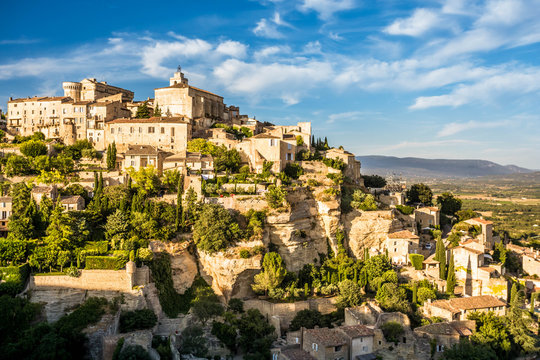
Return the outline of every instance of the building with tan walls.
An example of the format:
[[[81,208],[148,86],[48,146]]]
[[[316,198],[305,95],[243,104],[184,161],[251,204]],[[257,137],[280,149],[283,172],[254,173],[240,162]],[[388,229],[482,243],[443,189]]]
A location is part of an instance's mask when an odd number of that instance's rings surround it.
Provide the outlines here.
[[[414,211],[415,222],[423,228],[439,226],[440,224],[440,210],[436,207],[422,207],[424,208],[419,208]]]
[[[240,152],[244,161],[249,163],[250,167],[257,172],[261,172],[265,161],[273,163],[271,170],[276,173],[282,171],[288,163],[294,162],[297,150],[297,146],[289,141],[284,141],[283,138],[265,133],[262,133],[246,139],[236,145],[236,149]]]
[[[4,233],[8,230],[7,226],[8,228],[9,219],[12,213],[12,197],[8,196],[2,196],[4,197],[0,197],[0,233]]]
[[[151,166],[155,168],[160,176],[163,171],[163,160],[166,155],[166,153],[153,146],[145,145],[129,145],[127,149],[123,154],[122,170],[134,169],[136,171],[146,167]]]
[[[148,145],[162,150],[174,152],[179,152],[186,149],[187,143],[191,138],[192,128],[188,118],[183,117],[154,117],[147,119],[116,119],[105,123],[105,143],[109,144],[114,142],[121,153],[129,145]]]
[[[349,358],[348,338],[343,334],[335,329],[323,328],[316,328],[314,329],[308,329],[304,331],[302,339],[303,337],[302,349],[318,360],[332,360],[337,359],[348,360]]]
[[[360,161],[356,160],[355,155],[345,150],[336,148],[333,148],[326,151],[326,157],[333,159],[340,159],[346,164],[346,168],[343,174],[356,182],[361,182],[361,175],[360,171],[361,167]]]
[[[429,299],[424,305],[424,314],[429,317],[440,317],[448,321],[459,320],[467,320],[467,316],[471,313],[476,311],[481,312],[493,311],[498,316],[504,316],[506,312],[506,303],[493,296],[487,295],[483,295],[481,296],[475,296],[460,298],[455,298],[447,300],[438,300],[431,302]]]
[[[385,246],[388,252],[388,256],[393,264],[405,265],[410,262],[409,258],[409,254],[416,254],[420,251],[419,241],[419,237],[408,230],[404,230],[392,233],[387,235],[387,239],[385,243]]]
[[[203,154],[196,152],[189,152],[184,150],[176,154],[166,157],[163,161],[163,171],[172,170],[177,170],[184,175],[194,175],[199,174],[206,179],[214,177],[214,161],[212,156],[207,154]]]
[[[492,250],[494,249],[493,228],[493,222],[484,219],[479,217],[480,218],[475,218],[464,221],[471,225],[475,225],[481,227],[481,234],[478,236],[481,240],[485,247],[486,251]]]
[[[94,78],[87,78],[79,82],[63,82],[64,97],[69,97],[76,102],[81,101],[93,101],[116,94],[122,94],[124,101],[128,102],[133,100],[134,94],[133,92],[122,88],[110,85],[103,81],[99,82]]]

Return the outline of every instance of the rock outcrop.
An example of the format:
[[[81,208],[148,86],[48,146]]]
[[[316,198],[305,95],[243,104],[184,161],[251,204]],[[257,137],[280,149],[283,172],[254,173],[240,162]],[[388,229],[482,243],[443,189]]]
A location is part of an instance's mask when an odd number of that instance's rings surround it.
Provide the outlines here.
[[[170,255],[171,269],[174,288],[178,293],[182,294],[189,288],[190,288],[198,272],[196,259],[194,255],[189,252],[189,242],[186,241],[182,242],[174,242],[164,243],[160,241],[151,241],[150,246],[153,252],[166,252]]]

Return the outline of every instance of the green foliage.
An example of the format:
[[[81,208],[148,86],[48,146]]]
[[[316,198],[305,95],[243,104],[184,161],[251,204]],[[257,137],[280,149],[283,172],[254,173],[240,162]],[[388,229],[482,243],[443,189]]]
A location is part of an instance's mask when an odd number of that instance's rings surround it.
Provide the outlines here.
[[[298,146],[302,146],[304,145],[304,141],[302,136],[301,135],[297,135],[296,138],[296,145]]]
[[[120,353],[118,360],[150,360],[152,359],[145,349],[142,346],[138,345],[128,345],[130,346],[125,346]]]
[[[360,210],[366,211],[370,211],[377,210],[377,204],[373,195],[371,194],[367,194],[360,190],[355,190],[352,196],[352,200],[350,204],[353,208]]]
[[[241,258],[246,259],[250,257],[251,256],[250,251],[246,249],[242,249],[241,251],[240,249],[239,255]]]
[[[32,173],[32,169],[30,161],[26,157],[18,155],[10,155],[7,160],[4,170],[5,174],[9,177],[20,175],[26,175]]]
[[[237,347],[237,328],[235,324],[237,318],[233,318],[232,321],[221,322],[213,321],[211,333],[217,337],[233,354],[236,353]]]
[[[437,298],[436,292],[433,290],[427,287],[420,287],[417,292],[417,298],[418,302],[422,304],[427,300],[429,299],[434,300]]]
[[[409,206],[405,205],[396,205],[396,209],[402,213],[402,214],[406,215],[410,215],[414,213],[414,207]]]
[[[151,117],[151,114],[150,109],[148,106],[147,101],[145,101],[140,105],[138,107],[135,116],[135,118],[142,119],[146,119]]]
[[[448,269],[447,280],[447,288],[446,292],[451,295],[454,295],[454,292],[456,284],[455,268],[453,252],[452,252],[450,257]]]
[[[122,350],[125,340],[124,336],[123,338],[122,336],[118,341],[113,354],[112,360],[118,360],[120,354]]]
[[[299,164],[295,163],[287,163],[283,171],[287,176],[293,179],[297,179],[302,175],[304,174],[304,170]]]
[[[152,195],[156,194],[160,188],[160,183],[157,171],[153,166],[149,166],[138,169],[140,170],[136,171],[132,168],[127,169],[129,176],[135,181],[135,186],[138,190],[143,196]]]
[[[33,140],[31,140],[26,142],[21,145],[20,150],[22,154],[28,157],[35,157],[41,155],[46,155],[47,153],[47,146],[41,141]]]
[[[204,204],[198,218],[195,222],[193,228],[193,240],[199,249],[209,253],[212,253],[224,250],[241,238],[241,231],[238,224],[229,212],[220,205],[214,204]]]
[[[238,321],[239,338],[238,343],[245,353],[245,358],[270,358],[270,347],[275,338],[273,325],[268,324],[264,316],[256,309],[250,309],[245,313],[244,313]]]
[[[381,329],[385,338],[385,340],[389,342],[393,342],[397,345],[400,341],[401,336],[404,334],[404,330],[403,326],[399,323],[394,321],[388,321],[381,326]]]
[[[361,300],[361,295],[362,289],[360,285],[353,281],[348,279],[345,279],[338,284],[339,291],[339,295],[337,300],[337,304],[338,308],[343,308],[355,306],[360,304]]]
[[[179,352],[183,355],[191,354],[197,357],[205,357],[208,351],[208,349],[206,345],[206,341],[202,327],[195,325],[190,325],[182,331],[182,339],[180,348]]]
[[[326,175],[327,178],[333,181],[333,184],[337,186],[343,184],[344,178],[343,174],[341,173],[330,173]]]
[[[377,292],[376,299],[383,308],[388,311],[400,311],[406,313],[410,311],[409,305],[407,301],[406,290],[394,283],[388,282],[382,285]]]
[[[441,237],[437,240],[436,247],[436,251],[435,255],[434,260],[439,261],[439,273],[440,279],[446,279],[446,249]]]
[[[456,216],[457,216],[459,221],[462,222],[480,216],[480,214],[470,209],[466,209],[464,210],[460,210],[456,212]]]
[[[419,254],[409,254],[409,258],[412,265],[416,270],[421,270],[423,266],[424,256]]]
[[[456,197],[452,194],[448,192],[445,192],[438,196],[436,202],[440,205],[440,213],[452,216],[461,210],[462,204],[462,200]]]
[[[368,277],[368,281],[371,282],[372,279],[382,276],[385,272],[393,269],[387,256],[383,255],[376,255],[378,256],[373,256],[366,260],[364,264],[364,268],[366,273]]]
[[[368,188],[383,188],[385,187],[387,183],[386,179],[378,175],[363,175],[362,177],[364,181],[364,186]]]
[[[152,348],[156,349],[159,355],[161,360],[172,360],[173,356],[171,350],[171,343],[169,337],[165,336],[154,335],[152,339]]]
[[[406,193],[409,202],[416,203],[422,203],[426,205],[432,204],[433,193],[429,186],[422,183],[418,184],[413,184],[409,190]]]
[[[24,265],[16,266],[0,267],[0,280],[2,281],[0,284],[0,296],[6,294],[11,296],[15,296],[23,290],[30,274],[30,269],[28,264],[22,264]]]
[[[271,208],[279,208],[285,205],[286,201],[287,192],[285,189],[280,186],[270,185],[265,195],[266,200],[268,204]]]
[[[165,186],[170,193],[176,193],[178,189],[179,182],[180,182],[182,177],[181,172],[175,169],[173,170],[168,170],[163,173],[162,185]]]
[[[304,309],[296,313],[295,317],[294,317],[289,326],[289,331],[296,331],[303,327],[307,329],[312,329],[316,327],[327,327],[330,325],[328,322],[326,317],[322,315],[319,311],[315,310],[308,309]]]
[[[244,304],[242,300],[237,298],[233,298],[229,300],[228,307],[229,310],[238,313],[243,313],[244,311],[243,306]]]
[[[114,143],[108,145],[107,152],[107,156],[106,160],[107,168],[108,170],[112,170],[116,168],[116,161],[117,151],[115,142],[112,142]]]
[[[85,261],[86,263],[85,269],[96,269],[117,270],[122,269],[126,265],[127,259],[115,256],[87,256]]]
[[[338,158],[334,159],[330,158],[323,158],[322,161],[326,166],[333,168],[337,170],[344,171],[346,167],[346,165],[342,159]]]
[[[63,153],[65,156],[74,160],[80,160],[82,157],[82,151],[85,149],[92,149],[92,144],[86,139],[82,139],[84,140],[78,140],[72,145],[68,146],[64,148]]]
[[[157,322],[157,317],[153,311],[149,309],[144,309],[140,310],[128,311],[123,311],[120,316],[119,328],[121,333],[131,332],[131,331],[148,329],[154,327]]]
[[[472,313],[467,317],[471,320],[475,320],[477,325],[476,331],[470,338],[473,343],[485,345],[491,348],[498,355],[500,359],[505,359],[510,357],[510,353],[512,349],[512,344],[510,334],[505,323],[504,318],[496,316],[493,312],[481,313]]]
[[[287,272],[283,263],[281,256],[278,253],[270,252],[265,254],[263,262],[263,271],[254,277],[254,284],[252,284],[253,290],[257,293],[263,293],[267,294],[271,291],[279,287],[285,277]]]
[[[454,344],[451,348],[446,348],[443,354],[442,359],[447,360],[497,360],[498,358],[496,352],[488,346],[479,344],[475,344],[471,343],[468,339],[463,339],[458,344]]]

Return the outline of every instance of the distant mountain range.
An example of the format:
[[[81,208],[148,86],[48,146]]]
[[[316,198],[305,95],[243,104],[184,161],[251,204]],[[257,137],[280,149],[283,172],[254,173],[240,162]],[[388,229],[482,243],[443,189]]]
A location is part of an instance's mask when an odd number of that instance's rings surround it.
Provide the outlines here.
[[[409,157],[402,158],[386,156],[369,155],[371,156],[358,156],[357,159],[361,161],[362,174],[378,174],[382,176],[396,175],[408,178],[414,177],[429,178],[459,178],[476,177],[494,175],[503,175],[531,173],[536,171],[512,165],[508,165],[504,166],[490,161],[482,160],[463,160],[441,159],[429,159]]]

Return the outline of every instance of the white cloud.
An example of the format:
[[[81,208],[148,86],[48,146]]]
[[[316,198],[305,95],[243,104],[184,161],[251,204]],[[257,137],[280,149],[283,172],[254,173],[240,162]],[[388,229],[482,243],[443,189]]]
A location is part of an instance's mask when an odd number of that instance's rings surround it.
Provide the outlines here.
[[[256,52],[255,52],[254,56],[257,61],[261,61],[263,59],[271,57],[275,55],[282,54],[287,54],[291,52],[291,49],[287,46],[270,46],[262,49]]]
[[[441,20],[436,12],[428,9],[420,8],[422,9],[416,9],[410,17],[395,20],[393,23],[385,28],[383,32],[393,35],[399,35],[418,36],[437,26],[441,26]]]
[[[306,54],[318,54],[322,52],[322,48],[320,42],[318,41],[313,41],[308,43],[304,46],[303,51]]]
[[[286,22],[282,19],[280,14],[276,11],[271,19],[264,18],[258,21],[256,26],[253,30],[253,33],[257,36],[274,39],[279,39],[285,36],[279,31],[279,27],[287,27],[292,28],[292,25]]]
[[[318,17],[323,20],[328,20],[332,17],[334,13],[354,8],[356,5],[354,0],[304,0],[302,5],[298,8],[304,12],[314,11],[318,13]]]
[[[327,123],[330,124],[334,123],[337,121],[342,121],[340,122],[349,121],[355,121],[359,119],[365,115],[365,112],[359,111],[351,111],[349,112],[345,112],[333,114],[329,115],[328,118]]]
[[[247,48],[247,46],[239,42],[235,41],[228,40],[219,44],[216,50],[216,52],[229,56],[238,58],[242,58],[246,56]]]
[[[502,127],[511,125],[511,121],[499,121],[487,122],[470,121],[461,123],[456,122],[445,124],[441,130],[437,133],[437,137],[444,137],[454,135],[466,131],[477,129],[486,129]]]
[[[529,69],[509,71],[483,79],[471,85],[459,85],[453,91],[448,94],[443,95],[418,97],[409,109],[424,109],[433,107],[448,106],[456,107],[477,101],[481,101],[485,102],[501,96],[509,96],[509,94],[524,94],[540,91],[540,68],[529,68]]]
[[[338,34],[333,32],[329,32],[328,37],[333,40],[338,41],[343,40],[343,37]]]

